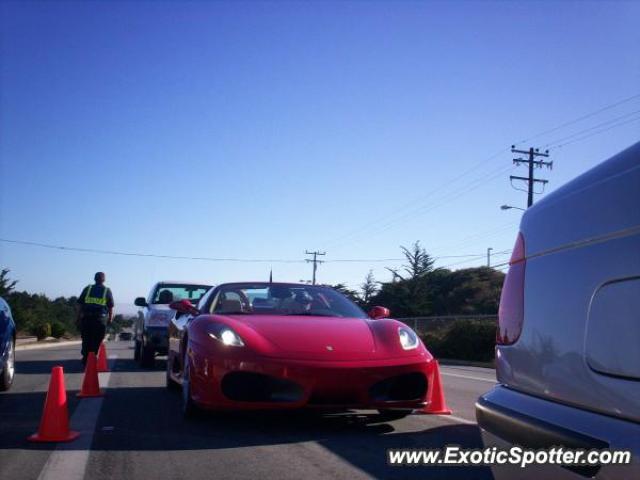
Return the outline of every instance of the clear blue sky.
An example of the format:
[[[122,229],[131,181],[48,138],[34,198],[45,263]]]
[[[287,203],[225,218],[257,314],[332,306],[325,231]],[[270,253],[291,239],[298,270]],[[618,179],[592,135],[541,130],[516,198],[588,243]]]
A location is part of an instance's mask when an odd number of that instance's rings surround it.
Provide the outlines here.
[[[326,259],[398,258],[400,246],[419,239],[433,255],[482,254],[488,246],[498,251],[512,247],[520,212],[499,210],[501,204],[525,205],[525,194],[511,189],[507,178],[511,155],[506,151],[454,182],[457,175],[519,140],[640,92],[640,2],[535,2],[193,2],[1,2],[0,163],[0,237],[87,248],[173,255],[303,260],[305,249],[327,249]],[[118,303],[130,303],[157,279],[190,279],[213,282],[267,278],[272,265],[275,280],[309,279],[310,264],[229,263],[121,257],[0,244],[0,264],[11,269],[21,288],[54,296],[77,294],[98,269],[105,271]],[[634,122],[553,151],[554,170],[539,172],[550,180],[549,191],[639,139],[640,122]],[[379,279],[386,280],[388,263],[326,263],[319,268],[319,281],[357,286],[371,267]],[[536,147],[640,108],[640,98],[533,141]],[[454,268],[483,264],[481,257]],[[457,259],[440,259],[441,266]]]

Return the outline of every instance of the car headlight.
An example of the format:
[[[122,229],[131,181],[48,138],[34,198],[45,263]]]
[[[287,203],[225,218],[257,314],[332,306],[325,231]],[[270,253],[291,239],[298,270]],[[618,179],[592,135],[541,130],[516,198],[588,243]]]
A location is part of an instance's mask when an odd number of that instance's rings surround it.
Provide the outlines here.
[[[242,347],[244,346],[244,343],[238,334],[234,332],[231,328],[227,327],[223,327],[209,332],[209,336],[214,339],[220,342],[225,346]]]
[[[406,327],[399,327],[398,331],[400,343],[404,350],[411,350],[417,348],[419,344],[419,340],[417,335],[410,328]]]

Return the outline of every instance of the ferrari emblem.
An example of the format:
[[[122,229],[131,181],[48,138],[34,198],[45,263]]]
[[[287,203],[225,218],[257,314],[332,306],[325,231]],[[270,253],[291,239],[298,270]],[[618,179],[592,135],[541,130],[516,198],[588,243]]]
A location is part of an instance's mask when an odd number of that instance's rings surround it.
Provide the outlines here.
[[[326,348],[329,351],[333,351],[334,349],[331,345],[327,345]]]

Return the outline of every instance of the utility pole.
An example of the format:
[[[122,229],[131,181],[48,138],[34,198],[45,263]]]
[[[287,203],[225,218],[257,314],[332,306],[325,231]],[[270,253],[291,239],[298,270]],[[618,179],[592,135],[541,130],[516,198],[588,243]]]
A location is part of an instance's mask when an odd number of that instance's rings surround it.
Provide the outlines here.
[[[326,255],[326,252],[312,251],[314,252],[305,251],[306,256],[307,255],[313,255],[313,259],[306,259],[307,264],[308,263],[313,263],[313,269],[312,284],[315,285],[316,283],[316,278],[317,266],[319,263],[323,263],[323,261],[317,259],[318,254],[319,255],[321,256]]]
[[[490,267],[491,265],[491,252],[493,249],[492,247],[488,247],[487,250],[487,267]]]
[[[549,182],[544,179],[538,179],[534,177],[534,167],[539,168],[546,167],[552,170],[553,162],[551,161],[534,160],[538,157],[549,157],[548,149],[543,153],[539,152],[539,149],[529,148],[529,150],[517,150],[513,144],[510,152],[524,155],[528,155],[528,159],[521,158],[513,159],[513,163],[517,165],[523,164],[523,163],[528,165],[528,177],[514,176],[510,176],[510,180],[519,180],[527,182],[528,187],[527,190],[528,196],[527,207],[531,207],[533,202],[534,186],[536,182],[545,185]]]

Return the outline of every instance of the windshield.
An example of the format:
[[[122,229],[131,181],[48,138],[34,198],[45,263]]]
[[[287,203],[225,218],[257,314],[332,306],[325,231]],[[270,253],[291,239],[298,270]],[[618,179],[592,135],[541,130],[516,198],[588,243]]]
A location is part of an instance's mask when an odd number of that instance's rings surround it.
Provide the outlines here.
[[[322,286],[270,284],[234,284],[221,287],[211,307],[211,313],[224,314],[271,315],[296,315],[361,318],[367,318],[364,312],[353,302],[331,288]]]
[[[167,305],[175,301],[186,299],[195,305],[200,299],[211,287],[206,285],[176,284],[161,284],[156,289],[153,295],[151,304],[165,304]]]

